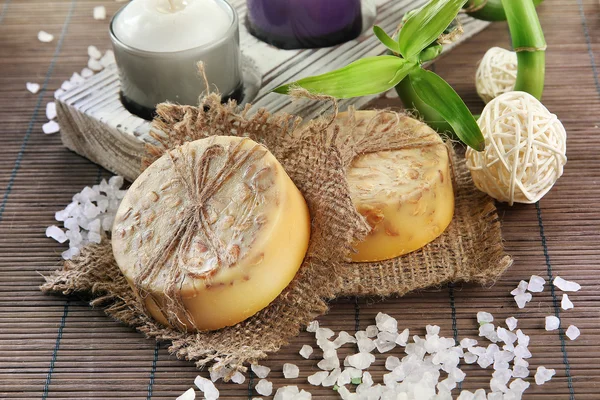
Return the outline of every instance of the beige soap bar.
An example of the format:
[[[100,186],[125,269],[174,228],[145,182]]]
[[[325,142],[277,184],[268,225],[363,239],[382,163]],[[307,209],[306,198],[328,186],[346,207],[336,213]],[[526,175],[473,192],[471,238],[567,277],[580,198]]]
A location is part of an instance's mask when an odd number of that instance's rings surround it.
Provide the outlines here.
[[[352,254],[352,260],[357,262],[378,261],[397,257],[418,249],[435,239],[447,228],[453,216],[454,208],[453,186],[450,171],[450,161],[447,149],[440,137],[435,133],[436,143],[429,146],[363,154],[355,159],[347,171],[347,177],[353,202],[357,209],[366,219],[372,230],[364,241],[356,245],[357,254]],[[428,126],[414,119],[404,116],[400,120],[400,129],[432,130]],[[371,119],[375,114],[371,111],[360,111],[355,114],[357,119]]]
[[[147,309],[158,322],[191,330],[212,330],[235,324],[253,315],[273,301],[292,280],[301,264],[307,250],[310,232],[309,212],[301,194],[274,156],[265,147],[245,138],[216,136],[182,145],[157,160],[138,177],[126,194],[116,216],[112,237],[114,256],[121,270],[145,303]]]

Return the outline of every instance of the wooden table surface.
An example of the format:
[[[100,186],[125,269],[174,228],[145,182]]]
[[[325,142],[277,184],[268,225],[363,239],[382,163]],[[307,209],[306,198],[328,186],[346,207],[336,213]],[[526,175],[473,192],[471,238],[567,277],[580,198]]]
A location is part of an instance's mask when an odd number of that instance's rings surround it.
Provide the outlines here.
[[[0,5],[0,237],[0,399],[88,399],[173,399],[191,386],[198,371],[189,363],[170,357],[164,345],[155,345],[134,331],[111,320],[78,299],[44,295],[37,289],[43,280],[41,275],[59,267],[62,246],[45,237],[45,228],[53,223],[54,212],[64,208],[73,194],[111,174],[62,147],[59,135],[43,135],[41,125],[46,122],[45,105],[63,81],[86,65],[88,44],[108,49],[107,22],[92,19],[93,6],[105,4],[109,17],[121,6],[114,1],[78,0],[53,1],[27,0],[5,0]],[[558,372],[552,381],[542,386],[531,385],[524,399],[600,399],[600,261],[600,86],[597,63],[600,59],[600,6],[597,0],[558,1],[548,0],[538,8],[548,44],[545,105],[561,119],[568,133],[568,165],[554,189],[536,205],[500,206],[507,251],[514,256],[515,264],[492,288],[459,283],[392,299],[341,299],[333,303],[330,312],[320,319],[322,325],[338,330],[365,329],[379,311],[390,313],[414,334],[423,334],[426,323],[441,325],[443,336],[477,337],[476,311],[487,310],[500,320],[513,315],[531,339],[531,371],[541,364]],[[498,22],[435,64],[433,68],[453,85],[475,113],[483,107],[475,92],[474,77],[477,61],[490,46],[509,46],[507,24]],[[311,334],[304,333],[264,363],[272,368],[270,378],[276,387],[294,383],[312,392],[316,399],[334,398],[330,389],[307,386],[305,377],[316,371],[315,360],[304,360],[296,354],[303,343],[312,343]],[[582,283],[583,289],[571,296],[576,308],[565,312],[559,308],[560,292],[537,293],[527,308],[519,311],[509,293],[522,280],[534,274],[548,278],[556,275]],[[560,313],[563,328],[573,323],[581,329],[581,337],[572,342],[559,331],[544,331],[544,316]],[[257,379],[249,379],[242,385],[218,384],[223,398],[250,398],[257,395],[252,389]],[[463,389],[488,388],[491,371],[466,365],[467,378]],[[284,361],[299,364],[301,372],[298,380],[284,380],[281,373]],[[52,43],[39,43],[36,32],[43,29],[56,35]],[[42,83],[41,91],[34,95],[25,90],[25,82]],[[381,356],[371,370],[381,377],[384,360]],[[386,99],[377,104],[399,106],[398,101]]]

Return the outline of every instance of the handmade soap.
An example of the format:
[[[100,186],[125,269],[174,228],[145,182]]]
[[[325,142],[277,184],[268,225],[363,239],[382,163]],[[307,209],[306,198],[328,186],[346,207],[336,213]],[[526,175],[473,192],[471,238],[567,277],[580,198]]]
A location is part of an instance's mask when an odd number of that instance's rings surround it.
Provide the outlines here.
[[[448,226],[453,216],[454,208],[454,198],[449,156],[447,147],[436,133],[433,144],[420,147],[410,147],[398,150],[373,152],[360,155],[354,159],[347,171],[347,176],[351,197],[358,211],[366,218],[371,230],[365,240],[355,246],[357,253],[351,255],[352,260],[357,262],[378,261],[393,258],[419,249],[439,236]],[[432,130],[428,126],[412,118],[402,116],[396,128],[400,131],[412,130]],[[356,113],[356,118],[366,120],[374,117],[374,112],[363,111]],[[363,124],[354,134],[363,134],[368,124]]]
[[[159,322],[187,330],[212,330],[235,324],[253,315],[274,300],[291,281],[299,268],[307,250],[310,232],[309,212],[301,194],[274,156],[264,147],[247,138],[216,136],[184,144],[168,152],[147,168],[134,182],[124,198],[116,216],[112,234],[113,252],[119,267],[145,305],[148,312]]]

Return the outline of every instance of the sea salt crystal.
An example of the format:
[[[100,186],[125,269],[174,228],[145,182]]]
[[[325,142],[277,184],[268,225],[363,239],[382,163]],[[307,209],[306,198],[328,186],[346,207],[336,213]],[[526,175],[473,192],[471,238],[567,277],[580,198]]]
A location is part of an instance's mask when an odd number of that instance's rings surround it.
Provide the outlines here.
[[[84,78],[88,78],[94,75],[94,71],[86,67],[82,69],[80,75]]]
[[[87,52],[89,57],[93,59],[99,60],[102,56],[102,54],[99,49],[95,46],[93,45],[89,45],[88,48]]]
[[[105,68],[116,62],[114,54],[115,53],[111,50],[107,50],[102,58],[99,60],[101,65]]]
[[[96,20],[105,20],[106,18],[106,8],[103,6],[95,6],[93,10],[93,18]]]
[[[392,350],[395,346],[396,348],[396,343],[393,341],[388,341],[384,340],[378,338],[378,339],[374,340],[374,343],[379,353],[385,353]]]
[[[59,132],[60,128],[59,124],[55,121],[50,121],[44,124],[43,123],[42,129],[44,134],[53,134]]]
[[[580,284],[576,283],[576,282],[564,280],[564,279],[558,276],[553,280],[554,287],[555,286],[562,291],[568,291],[566,292],[575,291],[579,291],[581,288]]]
[[[478,341],[474,339],[469,338],[465,338],[460,341],[460,344],[463,349],[464,348],[472,347],[477,345]]]
[[[558,329],[560,325],[560,319],[555,316],[546,316],[545,319],[545,327],[546,331],[550,331]]]
[[[393,371],[396,367],[400,366],[401,363],[399,358],[394,356],[388,356],[385,363],[385,368],[390,371]]]
[[[259,381],[254,388],[258,394],[265,396],[269,396],[272,394],[273,390],[273,383],[264,379],[260,379]]]
[[[470,352],[465,352],[463,360],[464,358],[465,363],[470,364],[472,364],[476,362],[478,358],[478,356],[477,355]]]
[[[564,293],[562,297],[561,304],[561,308],[564,310],[566,310],[574,308],[574,306],[573,304],[566,293]]]
[[[520,394],[530,387],[530,383],[522,380],[523,379],[516,379],[511,382],[509,386],[512,391]]]
[[[357,345],[360,353],[369,353],[375,349],[376,345],[374,341],[370,339],[366,338],[365,338],[357,340]]]
[[[299,353],[303,358],[308,359],[313,352],[313,348],[309,345],[303,345],[299,352]]]
[[[288,363],[284,363],[283,368],[283,374],[286,379],[293,379],[298,377],[299,375],[299,367],[294,364]]]
[[[338,336],[333,342],[334,345],[336,349],[342,346],[347,343],[356,343],[357,341],[354,336],[353,336],[349,334],[345,331],[341,331],[338,335]]]
[[[99,60],[93,59],[95,58],[90,58],[88,61],[87,67],[93,71],[97,71],[95,72],[102,71],[103,67]]]
[[[535,381],[537,385],[542,385],[546,382],[552,379],[556,372],[554,369],[548,369],[544,366],[540,366],[539,368],[538,366],[535,376]]]
[[[41,86],[37,83],[27,82],[26,85],[27,90],[32,93],[35,94],[39,92]]]
[[[45,234],[46,232],[46,236],[51,238],[55,240],[60,243],[63,243],[68,239],[66,235],[63,230],[58,227],[59,226],[52,225],[47,228]]]
[[[84,82],[85,82],[85,80],[79,73],[75,72],[74,72],[71,77],[69,81],[71,83],[74,85],[78,85]]]
[[[480,367],[485,369],[486,368],[493,364],[493,357],[486,354],[487,355],[482,355],[478,357],[477,363]]]
[[[409,335],[409,329],[407,328],[408,329],[404,329],[398,336],[395,341],[398,345],[402,346],[406,346],[408,341]]]
[[[511,290],[511,295],[516,296],[516,295],[525,293],[528,286],[528,282],[523,280],[521,280],[517,287],[512,292]]]
[[[473,400],[474,398],[474,394],[471,392],[467,390],[463,390],[459,395],[456,400]]]
[[[339,359],[336,354],[335,356],[325,358],[318,363],[317,365],[320,369],[328,371],[339,367],[340,363]]]
[[[351,378],[350,373],[348,369],[347,369],[343,371],[342,371],[338,377],[337,381],[336,382],[337,386],[344,386],[351,383]]]
[[[102,229],[105,231],[111,231],[113,226],[114,220],[115,217],[112,215],[107,215],[102,218]]]
[[[525,307],[527,303],[531,301],[532,297],[531,293],[520,293],[522,294],[518,294],[514,297],[516,304],[517,302],[517,307],[521,309]]]
[[[195,400],[196,396],[195,392],[193,388],[191,388],[189,389],[181,395],[176,398],[176,400]]]
[[[98,244],[101,243],[102,239],[101,235],[99,233],[93,232],[89,232],[88,235],[88,240],[90,243],[94,243]]]
[[[314,386],[320,386],[323,381],[323,380],[329,376],[329,373],[326,371],[320,371],[308,376],[307,379],[310,384]]]
[[[321,382],[322,386],[327,387],[334,386],[332,385],[336,384],[337,380],[341,373],[341,369],[340,368],[336,368]]]
[[[513,377],[518,378],[526,378],[528,377],[530,373],[528,368],[523,366],[514,366],[513,369]]]
[[[504,328],[498,326],[497,330],[497,334],[499,339],[503,342],[507,344],[512,344],[518,339],[517,335]]]
[[[570,325],[567,329],[565,334],[570,340],[574,340],[580,336],[580,331],[576,326],[572,325]]]
[[[519,344],[519,345],[515,347],[514,353],[515,357],[524,358],[522,359],[530,358],[533,356],[532,355],[528,348],[524,346]]]
[[[489,323],[493,321],[494,319],[492,315],[492,314],[489,313],[484,311],[481,311],[477,313],[477,321],[479,324],[484,323]]]
[[[241,384],[244,383],[246,378],[245,377],[240,371],[236,371],[231,377],[231,381],[237,384]]]
[[[211,380],[204,378],[200,376],[197,376],[194,382],[198,389],[203,392],[206,400],[215,400],[219,398],[219,390],[215,386]]]
[[[304,390],[300,390],[300,392],[296,395],[294,396],[292,400],[311,400],[312,398],[312,394]]]
[[[118,175],[115,175],[110,178],[109,177],[108,185],[118,189],[121,188],[124,183],[124,179],[123,177]],[[318,325],[317,323],[317,327],[318,329]]]
[[[289,385],[291,386],[285,386],[278,389],[275,395],[273,400],[291,400],[295,398],[293,397],[297,395],[300,393],[298,387],[294,385]]]
[[[545,283],[546,283],[545,279],[541,277],[536,275],[532,275],[529,281],[527,289],[528,291],[536,293],[541,292],[543,291]]]
[[[66,260],[70,260],[77,256],[80,252],[80,250],[79,248],[75,246],[71,246],[69,249],[62,252],[61,257]]]
[[[369,325],[366,329],[366,333],[367,337],[371,338],[376,337],[379,332],[379,330],[376,325]]]
[[[485,336],[495,332],[495,329],[493,324],[489,323],[483,323],[479,328],[479,336]]]
[[[519,357],[515,357],[513,362],[514,366],[522,366],[527,368],[529,365],[529,363],[524,359]]]
[[[74,84],[67,80],[61,84],[61,89],[68,91],[74,87]]]
[[[510,331],[512,331],[517,327],[518,319],[517,319],[514,317],[509,317],[505,321]]]
[[[335,335],[335,334],[332,329],[326,328],[318,328],[315,333],[315,337],[318,339],[328,339]]]
[[[369,367],[375,360],[375,356],[370,353],[358,353],[348,357],[348,361],[349,365],[353,367],[358,369],[363,370]]]
[[[37,36],[39,41],[41,42],[48,43],[53,41],[54,37],[53,35],[42,30],[43,31],[39,31]]]
[[[224,367],[226,368],[220,368],[216,370],[210,369],[210,378],[212,382],[216,382],[216,381],[225,377],[231,372],[231,369]]]
[[[516,332],[518,338],[518,342],[520,346],[521,345],[525,347],[528,347],[530,341],[530,337],[522,332],[519,328]]]
[[[397,332],[397,320],[389,315],[379,312],[376,317],[376,325],[379,330],[385,332],[390,332],[394,333]]]
[[[504,400],[504,396],[502,392],[496,392],[494,393],[489,393],[487,399],[488,400]]]
[[[60,88],[58,89],[54,92],[54,98],[58,98],[63,94],[66,92],[62,89]]]
[[[317,320],[310,322],[307,326],[306,330],[311,333],[315,333],[318,328],[319,328],[319,324]]]
[[[46,117],[50,120],[54,119],[57,115],[56,110],[56,103],[52,101],[53,102],[48,102],[46,105]]]
[[[251,364],[251,369],[254,374],[259,378],[266,378],[268,375],[270,371],[270,367],[263,366],[256,364]]]

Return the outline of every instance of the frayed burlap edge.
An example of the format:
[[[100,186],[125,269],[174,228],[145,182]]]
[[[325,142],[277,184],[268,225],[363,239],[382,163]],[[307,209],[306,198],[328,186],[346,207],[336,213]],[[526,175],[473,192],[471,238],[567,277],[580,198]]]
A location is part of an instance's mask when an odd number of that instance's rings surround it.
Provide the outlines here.
[[[490,283],[511,264],[511,259],[503,252],[499,224],[493,201],[474,189],[464,165],[453,156],[456,168],[456,212],[454,221],[447,232],[423,250],[389,262],[357,264],[343,262],[353,243],[367,234],[368,226],[352,205],[345,177],[345,168],[353,157],[364,152],[398,148],[406,145],[405,130],[397,138],[386,136],[395,129],[394,121],[378,121],[381,111],[369,124],[370,138],[357,143],[338,136],[342,130],[346,133],[355,129],[353,122],[343,128],[332,123],[332,118],[312,121],[302,126],[299,118],[283,113],[273,115],[262,109],[249,118],[249,106],[239,111],[234,103],[222,104],[218,95],[210,95],[202,99],[200,107],[179,106],[168,104],[159,105],[154,127],[161,133],[154,136],[159,146],[150,146],[146,166],[167,149],[188,141],[212,135],[247,136],[269,148],[282,164],[305,198],[310,209],[312,222],[311,240],[306,258],[296,278],[271,305],[247,320],[234,326],[213,332],[187,333],[160,326],[147,316],[114,261],[109,240],[84,248],[77,259],[65,262],[64,268],[47,277],[41,290],[66,294],[87,293],[92,295],[91,305],[103,308],[109,316],[132,326],[150,338],[172,342],[168,350],[180,358],[195,361],[198,368],[214,362],[213,368],[228,367],[245,370],[243,365],[266,357],[268,353],[274,352],[299,333],[301,327],[327,311],[327,300],[340,295],[378,295],[403,294],[409,291],[456,280]],[[418,140],[430,141],[426,135]]]

